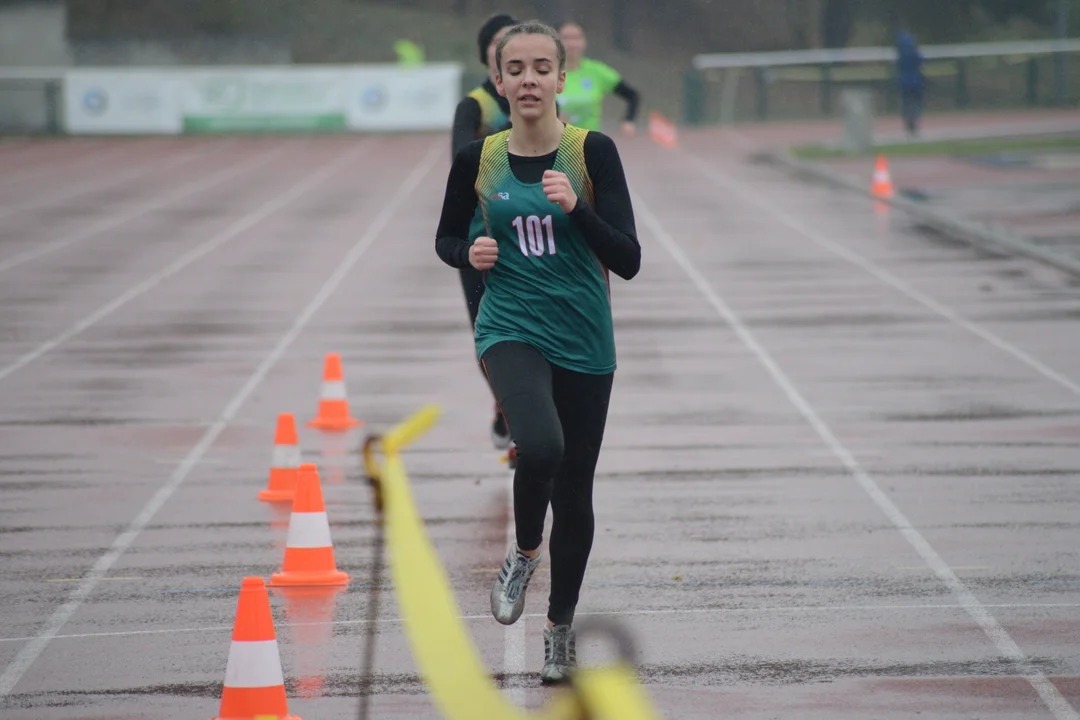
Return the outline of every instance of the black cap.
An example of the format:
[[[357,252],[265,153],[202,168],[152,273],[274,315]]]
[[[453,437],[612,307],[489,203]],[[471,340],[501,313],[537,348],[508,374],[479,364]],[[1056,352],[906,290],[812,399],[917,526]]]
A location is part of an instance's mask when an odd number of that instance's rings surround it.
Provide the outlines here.
[[[480,29],[478,36],[479,57],[481,64],[487,66],[487,50],[493,39],[498,32],[504,28],[518,24],[518,21],[512,16],[508,14],[496,14],[487,19]]]

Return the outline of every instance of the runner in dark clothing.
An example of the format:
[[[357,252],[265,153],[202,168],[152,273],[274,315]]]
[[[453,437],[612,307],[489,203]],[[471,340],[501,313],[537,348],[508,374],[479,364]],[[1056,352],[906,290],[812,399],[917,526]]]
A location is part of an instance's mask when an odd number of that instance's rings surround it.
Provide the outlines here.
[[[487,19],[477,35],[480,62],[488,68],[488,78],[479,86],[470,91],[458,104],[455,113],[451,137],[452,157],[456,157],[460,150],[469,143],[509,127],[509,106],[505,98],[499,95],[495,85],[495,50],[498,42],[509,28],[517,23],[516,19],[507,14],[496,14]],[[471,327],[475,327],[476,317],[484,290],[484,274],[470,266],[460,268],[460,280],[467,307]],[[496,449],[506,450],[510,445],[511,439],[505,420],[496,403],[491,429],[491,438]],[[469,242],[483,232],[483,219],[478,208],[468,235]]]
[[[545,515],[550,501],[554,520],[549,545],[552,572],[542,681],[563,682],[577,662],[572,623],[593,539],[592,485],[605,427],[616,362],[608,271],[629,281],[640,268],[640,251],[628,188],[615,144],[607,135],[564,124],[558,118],[555,100],[565,75],[565,52],[555,30],[543,24],[526,23],[511,29],[498,46],[496,87],[509,99],[512,128],[471,143],[456,155],[448,180],[436,240],[437,255],[452,268],[474,267],[486,274],[486,288],[474,327],[477,352],[513,435],[517,460],[514,481],[516,540],[491,591],[492,613],[499,622],[512,625],[523,612],[526,587],[540,561]],[[471,240],[470,224],[479,208],[484,232]]]

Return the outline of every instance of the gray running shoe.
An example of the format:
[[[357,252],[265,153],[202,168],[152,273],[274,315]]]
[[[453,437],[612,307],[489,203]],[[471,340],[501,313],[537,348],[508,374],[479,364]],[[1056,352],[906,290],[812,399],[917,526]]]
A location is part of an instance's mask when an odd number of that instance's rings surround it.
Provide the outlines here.
[[[568,683],[572,671],[577,667],[576,648],[576,639],[574,631],[569,625],[559,625],[550,629],[544,628],[545,661],[541,674],[541,681],[545,684]]]
[[[535,570],[541,561],[542,553],[531,560],[518,552],[517,547],[511,547],[492,589],[490,597],[491,610],[496,620],[505,625],[510,625],[517,621],[523,612],[527,587]]]

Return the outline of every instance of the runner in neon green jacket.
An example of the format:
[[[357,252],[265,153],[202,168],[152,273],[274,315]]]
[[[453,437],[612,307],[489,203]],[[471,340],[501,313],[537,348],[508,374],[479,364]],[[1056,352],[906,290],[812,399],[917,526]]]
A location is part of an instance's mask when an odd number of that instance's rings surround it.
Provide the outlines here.
[[[577,21],[565,21],[559,27],[559,32],[566,51],[566,79],[563,91],[558,98],[559,111],[561,119],[576,126],[595,131],[602,131],[602,115],[604,98],[611,93],[617,95],[627,102],[627,111],[622,124],[623,135],[634,135],[639,103],[639,93],[623,80],[619,72],[606,64],[585,56],[586,42],[585,30]]]

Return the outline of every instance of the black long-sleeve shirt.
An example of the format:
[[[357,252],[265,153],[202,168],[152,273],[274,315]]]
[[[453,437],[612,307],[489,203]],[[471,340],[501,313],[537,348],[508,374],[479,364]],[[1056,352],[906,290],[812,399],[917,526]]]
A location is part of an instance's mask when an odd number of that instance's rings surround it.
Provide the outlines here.
[[[638,113],[640,100],[640,96],[637,90],[621,80],[613,90],[613,93],[623,99],[627,104],[626,114],[624,118],[626,122],[634,122]]]
[[[584,143],[585,164],[594,188],[595,209],[579,196],[576,206],[568,215],[581,231],[588,244],[602,264],[621,278],[631,280],[639,271],[641,254],[629,191],[621,161],[613,140],[602,133],[589,132]],[[483,144],[481,140],[468,144],[455,157],[448,179],[441,216],[436,235],[436,252],[445,263],[456,268],[469,268],[469,227],[478,203],[475,187]],[[510,167],[515,176],[523,183],[541,183],[545,171],[553,168],[557,151],[535,158],[509,154]]]

